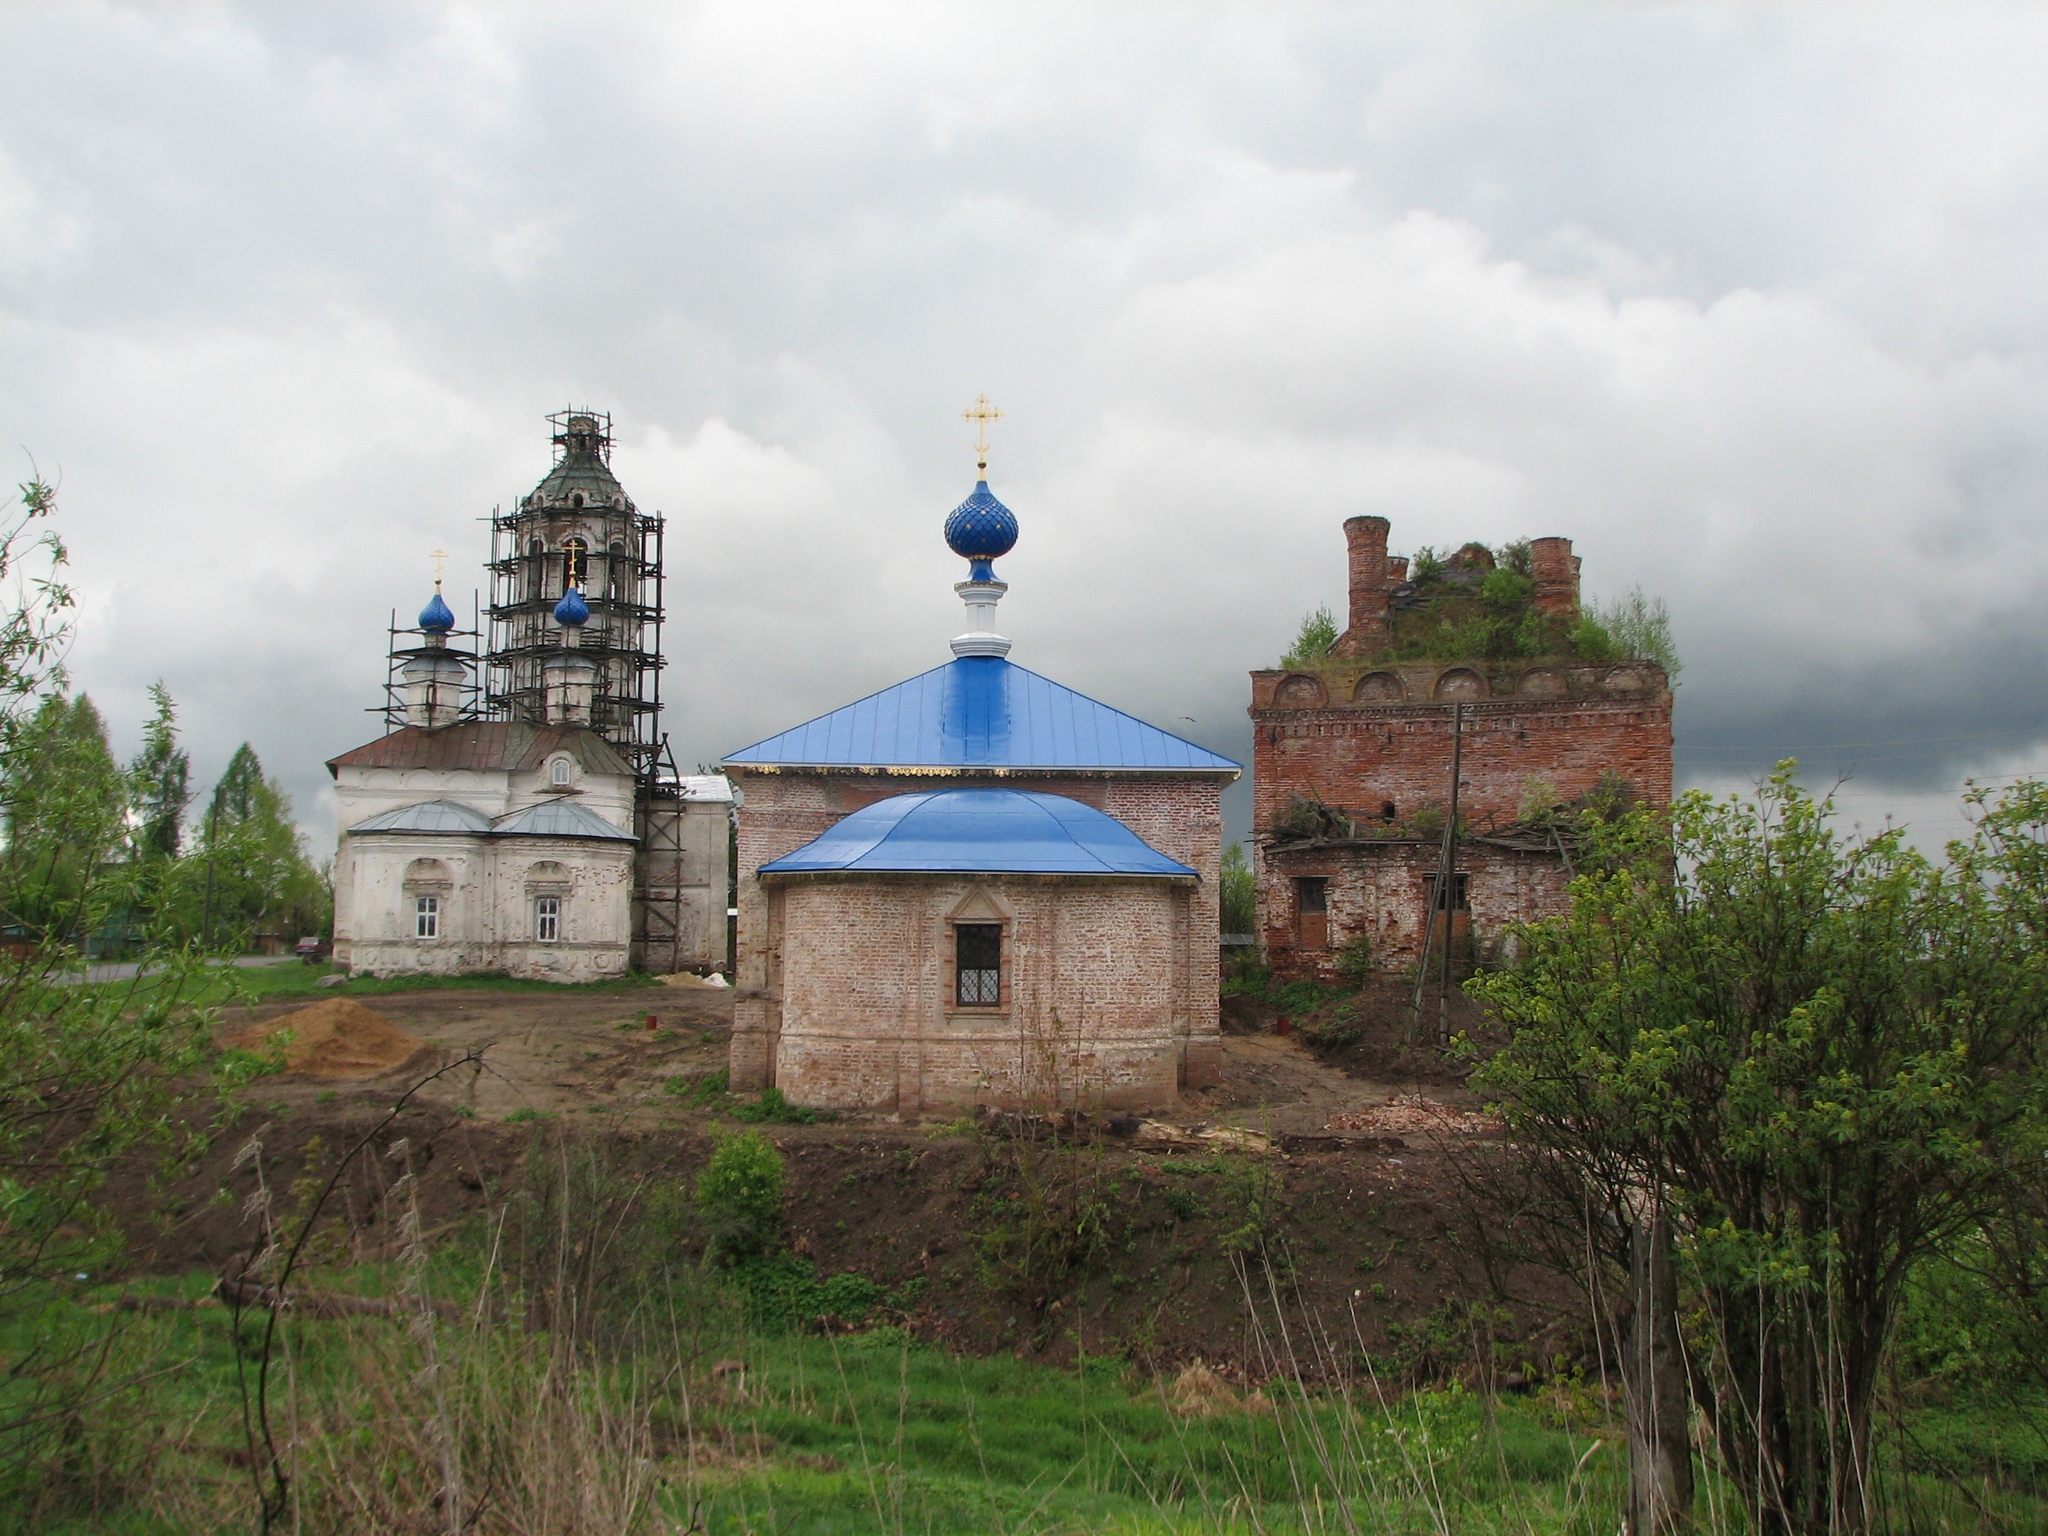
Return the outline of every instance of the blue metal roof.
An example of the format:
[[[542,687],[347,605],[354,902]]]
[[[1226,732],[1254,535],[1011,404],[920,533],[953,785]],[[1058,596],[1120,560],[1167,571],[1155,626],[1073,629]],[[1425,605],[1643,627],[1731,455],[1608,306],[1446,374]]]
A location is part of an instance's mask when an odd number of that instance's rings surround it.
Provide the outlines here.
[[[490,820],[474,808],[450,800],[438,799],[398,808],[372,816],[347,829],[351,833],[386,831],[488,834],[491,830]]]
[[[515,836],[572,837],[590,839],[636,841],[633,835],[622,830],[590,810],[569,800],[561,799],[541,802],[510,814],[498,821],[492,830],[499,836]]]
[[[997,657],[965,656],[725,757],[726,764],[740,766],[945,767],[956,768],[1154,770],[1236,773],[1240,765]]]
[[[1101,811],[1064,796],[993,788],[963,788],[898,795],[851,813],[806,847],[760,866],[763,874],[836,871],[1018,873],[1192,877],[1196,871],[1154,850],[1127,827]]]

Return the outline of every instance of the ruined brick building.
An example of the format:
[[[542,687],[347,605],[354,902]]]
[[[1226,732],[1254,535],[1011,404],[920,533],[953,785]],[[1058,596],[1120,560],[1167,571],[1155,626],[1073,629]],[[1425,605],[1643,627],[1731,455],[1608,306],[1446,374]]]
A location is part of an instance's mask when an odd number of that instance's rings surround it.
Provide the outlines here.
[[[797,1104],[914,1113],[964,1105],[1044,1102],[1149,1109],[1172,1105],[1182,1088],[1211,1084],[1218,1064],[1218,881],[1221,788],[1239,775],[1237,764],[1011,663],[1008,640],[992,632],[995,604],[1006,589],[990,563],[1014,545],[1017,521],[982,481],[946,522],[947,544],[971,566],[957,587],[970,619],[948,663],[724,758],[739,788],[737,986],[729,1081],[736,1092],[776,1087]]]
[[[1569,878],[1571,838],[1562,810],[1589,797],[1669,803],[1672,781],[1672,696],[1667,675],[1654,661],[1616,657],[1606,633],[1581,622],[1578,560],[1566,538],[1538,538],[1500,553],[1469,544],[1446,559],[1389,557],[1387,519],[1355,516],[1345,523],[1349,562],[1349,625],[1326,656],[1290,656],[1281,667],[1252,673],[1254,848],[1260,949],[1278,976],[1332,976],[1341,952],[1362,942],[1380,971],[1413,968],[1429,931],[1484,954],[1509,924],[1559,912]],[[1443,835],[1451,801],[1454,734],[1461,762],[1453,875],[1442,882]]]

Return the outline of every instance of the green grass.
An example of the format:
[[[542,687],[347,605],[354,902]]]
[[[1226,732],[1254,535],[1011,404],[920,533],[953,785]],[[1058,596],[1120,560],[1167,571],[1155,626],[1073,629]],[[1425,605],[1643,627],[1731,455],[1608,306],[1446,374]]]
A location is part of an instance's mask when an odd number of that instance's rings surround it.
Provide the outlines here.
[[[1594,1411],[1561,1412],[1539,1397],[1485,1401],[1455,1387],[1382,1402],[1362,1383],[1347,1398],[1272,1387],[1251,1405],[1196,1418],[1174,1411],[1172,1381],[1098,1355],[1059,1370],[1007,1356],[974,1359],[916,1343],[892,1326],[832,1337],[745,1330],[751,1307],[714,1276],[692,1275],[669,1302],[653,1302],[656,1327],[699,1329],[668,1347],[590,1367],[589,1385],[616,1394],[641,1360],[692,1365],[640,1402],[664,1451],[662,1507],[682,1525],[694,1510],[705,1532],[830,1536],[1059,1531],[1336,1533],[1602,1536],[1616,1527],[1622,1463],[1615,1428]],[[192,1432],[177,1452],[159,1453],[147,1476],[206,1482],[226,1510],[242,1497],[240,1396],[226,1312],[125,1313],[118,1363],[159,1373],[104,1405],[104,1457],[120,1468],[119,1426],[175,1425]],[[1945,1481],[1914,1479],[1916,1529],[2042,1531],[2048,1507],[2023,1493],[2041,1473],[2040,1442],[2016,1456],[2025,1418],[1954,1407],[1916,1418],[1916,1430],[1940,1444]],[[300,1400],[350,1392],[364,1347],[399,1352],[420,1347],[402,1322],[291,1323],[291,1352]],[[87,1330],[115,1288],[65,1284],[0,1335],[0,1350]],[[445,1369],[481,1348],[504,1360],[546,1354],[542,1336],[523,1333],[515,1306],[483,1336],[446,1323],[435,1330]],[[145,1497],[133,1496],[67,1522],[45,1514],[38,1530],[137,1532],[205,1527],[152,1524]],[[364,1267],[319,1279],[319,1287],[385,1295],[398,1285],[395,1268]],[[431,1265],[434,1294],[460,1294],[477,1283],[472,1259],[454,1258]],[[130,1287],[190,1297],[205,1294],[206,1276]],[[877,1305],[872,1286],[834,1276],[850,1298]],[[1738,1532],[1725,1507],[1703,1530]],[[745,1361],[744,1374],[714,1374],[718,1360]]]

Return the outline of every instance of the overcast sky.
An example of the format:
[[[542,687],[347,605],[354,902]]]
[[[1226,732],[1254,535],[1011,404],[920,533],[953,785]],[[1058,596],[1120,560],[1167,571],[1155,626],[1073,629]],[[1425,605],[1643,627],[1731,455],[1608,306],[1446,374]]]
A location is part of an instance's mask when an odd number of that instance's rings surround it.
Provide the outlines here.
[[[491,509],[530,488],[550,462],[544,413],[573,401],[615,414],[618,472],[640,505],[668,515],[668,726],[685,769],[942,661],[961,621],[939,525],[974,479],[962,407],[984,390],[1002,407],[990,478],[1023,525],[1000,616],[1018,662],[1244,760],[1248,669],[1273,662],[1309,607],[1344,604],[1343,517],[1389,516],[1394,549],[1555,533],[1575,538],[1591,596],[1642,586],[1668,599],[1686,666],[1677,711],[1683,781],[1728,785],[1787,753],[1851,780],[1856,813],[1947,831],[1959,780],[2048,764],[2048,12],[1984,7],[771,5],[5,7],[0,18],[0,445],[57,475],[82,603],[71,666],[132,751],[152,679],[176,694],[204,781],[245,737],[288,787],[319,852],[332,847],[325,759],[375,734],[388,612],[419,609],[439,545],[466,615]]]

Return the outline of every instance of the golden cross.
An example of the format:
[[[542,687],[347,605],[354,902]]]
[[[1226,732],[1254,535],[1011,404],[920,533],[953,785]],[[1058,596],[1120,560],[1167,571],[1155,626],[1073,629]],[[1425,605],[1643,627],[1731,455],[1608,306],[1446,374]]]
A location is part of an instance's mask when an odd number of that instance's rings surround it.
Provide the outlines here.
[[[435,567],[435,583],[438,590],[442,582],[442,569],[443,563],[447,557],[445,551],[437,548],[432,554]]]
[[[991,404],[986,394],[979,394],[973,406],[961,413],[963,420],[977,423],[976,449],[979,469],[986,471],[988,446],[986,435],[988,423],[1001,419],[1003,413]]]

